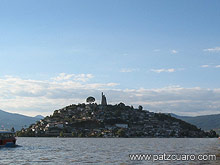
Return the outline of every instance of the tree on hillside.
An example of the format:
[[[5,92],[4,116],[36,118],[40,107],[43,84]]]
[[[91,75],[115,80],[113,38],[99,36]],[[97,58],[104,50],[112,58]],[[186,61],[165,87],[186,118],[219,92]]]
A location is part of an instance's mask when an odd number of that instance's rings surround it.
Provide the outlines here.
[[[11,132],[15,132],[15,130],[13,126],[11,129]]]
[[[62,130],[60,133],[60,137],[64,137],[64,134]]]
[[[138,108],[139,110],[143,110],[143,108],[140,104]]]
[[[125,135],[125,130],[122,128],[121,128],[115,133],[120,137],[124,137]]]
[[[86,102],[91,103],[95,102],[95,98],[91,96],[87,98],[86,101]]]

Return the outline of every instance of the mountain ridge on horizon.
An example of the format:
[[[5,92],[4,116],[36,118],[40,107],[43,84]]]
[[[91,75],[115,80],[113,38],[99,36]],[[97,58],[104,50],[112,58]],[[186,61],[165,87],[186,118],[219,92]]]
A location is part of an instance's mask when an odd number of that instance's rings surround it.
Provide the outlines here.
[[[197,126],[197,127],[207,131],[212,129],[218,132],[220,132],[220,113],[218,114],[205,115],[195,116],[183,116],[177,115],[173,113],[170,113],[171,116],[182,120]]]
[[[15,129],[15,130],[19,130],[23,127],[30,126],[28,125],[32,124],[41,119],[40,116],[42,115],[38,115],[38,117],[32,117],[20,114],[7,112],[3,110],[0,109],[0,123],[1,129],[6,129],[10,130],[13,126]]]

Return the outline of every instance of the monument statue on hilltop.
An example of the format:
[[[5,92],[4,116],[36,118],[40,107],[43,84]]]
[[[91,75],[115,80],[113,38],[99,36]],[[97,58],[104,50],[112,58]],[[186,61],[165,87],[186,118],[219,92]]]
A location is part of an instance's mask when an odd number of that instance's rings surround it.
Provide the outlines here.
[[[105,106],[106,104],[107,106],[107,101],[105,96],[102,91],[102,96],[101,105]]]

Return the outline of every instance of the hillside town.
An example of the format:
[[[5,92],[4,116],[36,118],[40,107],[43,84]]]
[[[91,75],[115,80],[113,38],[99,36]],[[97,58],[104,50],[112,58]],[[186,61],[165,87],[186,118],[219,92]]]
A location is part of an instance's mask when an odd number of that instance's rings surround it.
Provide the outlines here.
[[[17,136],[49,137],[178,137],[176,138],[185,137],[218,137],[215,131],[205,132],[195,126],[175,118],[168,114],[150,112],[142,109],[144,108],[140,105],[137,109],[132,106],[127,106],[123,103],[121,103],[114,105],[107,104],[106,96],[102,92],[101,99],[101,104],[94,103],[96,98],[90,96],[86,100],[87,104],[84,103],[76,105],[74,104],[67,106],[61,109],[55,110],[51,116],[48,116],[27,128],[17,132]]]

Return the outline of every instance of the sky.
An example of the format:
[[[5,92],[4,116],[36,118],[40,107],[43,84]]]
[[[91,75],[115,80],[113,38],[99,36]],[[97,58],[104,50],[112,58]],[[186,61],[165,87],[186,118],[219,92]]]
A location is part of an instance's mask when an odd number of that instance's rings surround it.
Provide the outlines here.
[[[165,113],[175,113],[179,115],[194,116],[220,113],[220,9],[220,1],[216,0],[209,1],[205,0],[184,0],[180,1],[172,0],[80,0],[0,0],[0,109],[10,112],[32,116],[39,115],[51,115],[55,109],[59,109],[71,104],[76,104],[84,102],[88,96],[94,96],[100,104],[101,92],[105,93],[109,104],[116,104],[122,102],[135,107],[142,105],[146,110]]]

